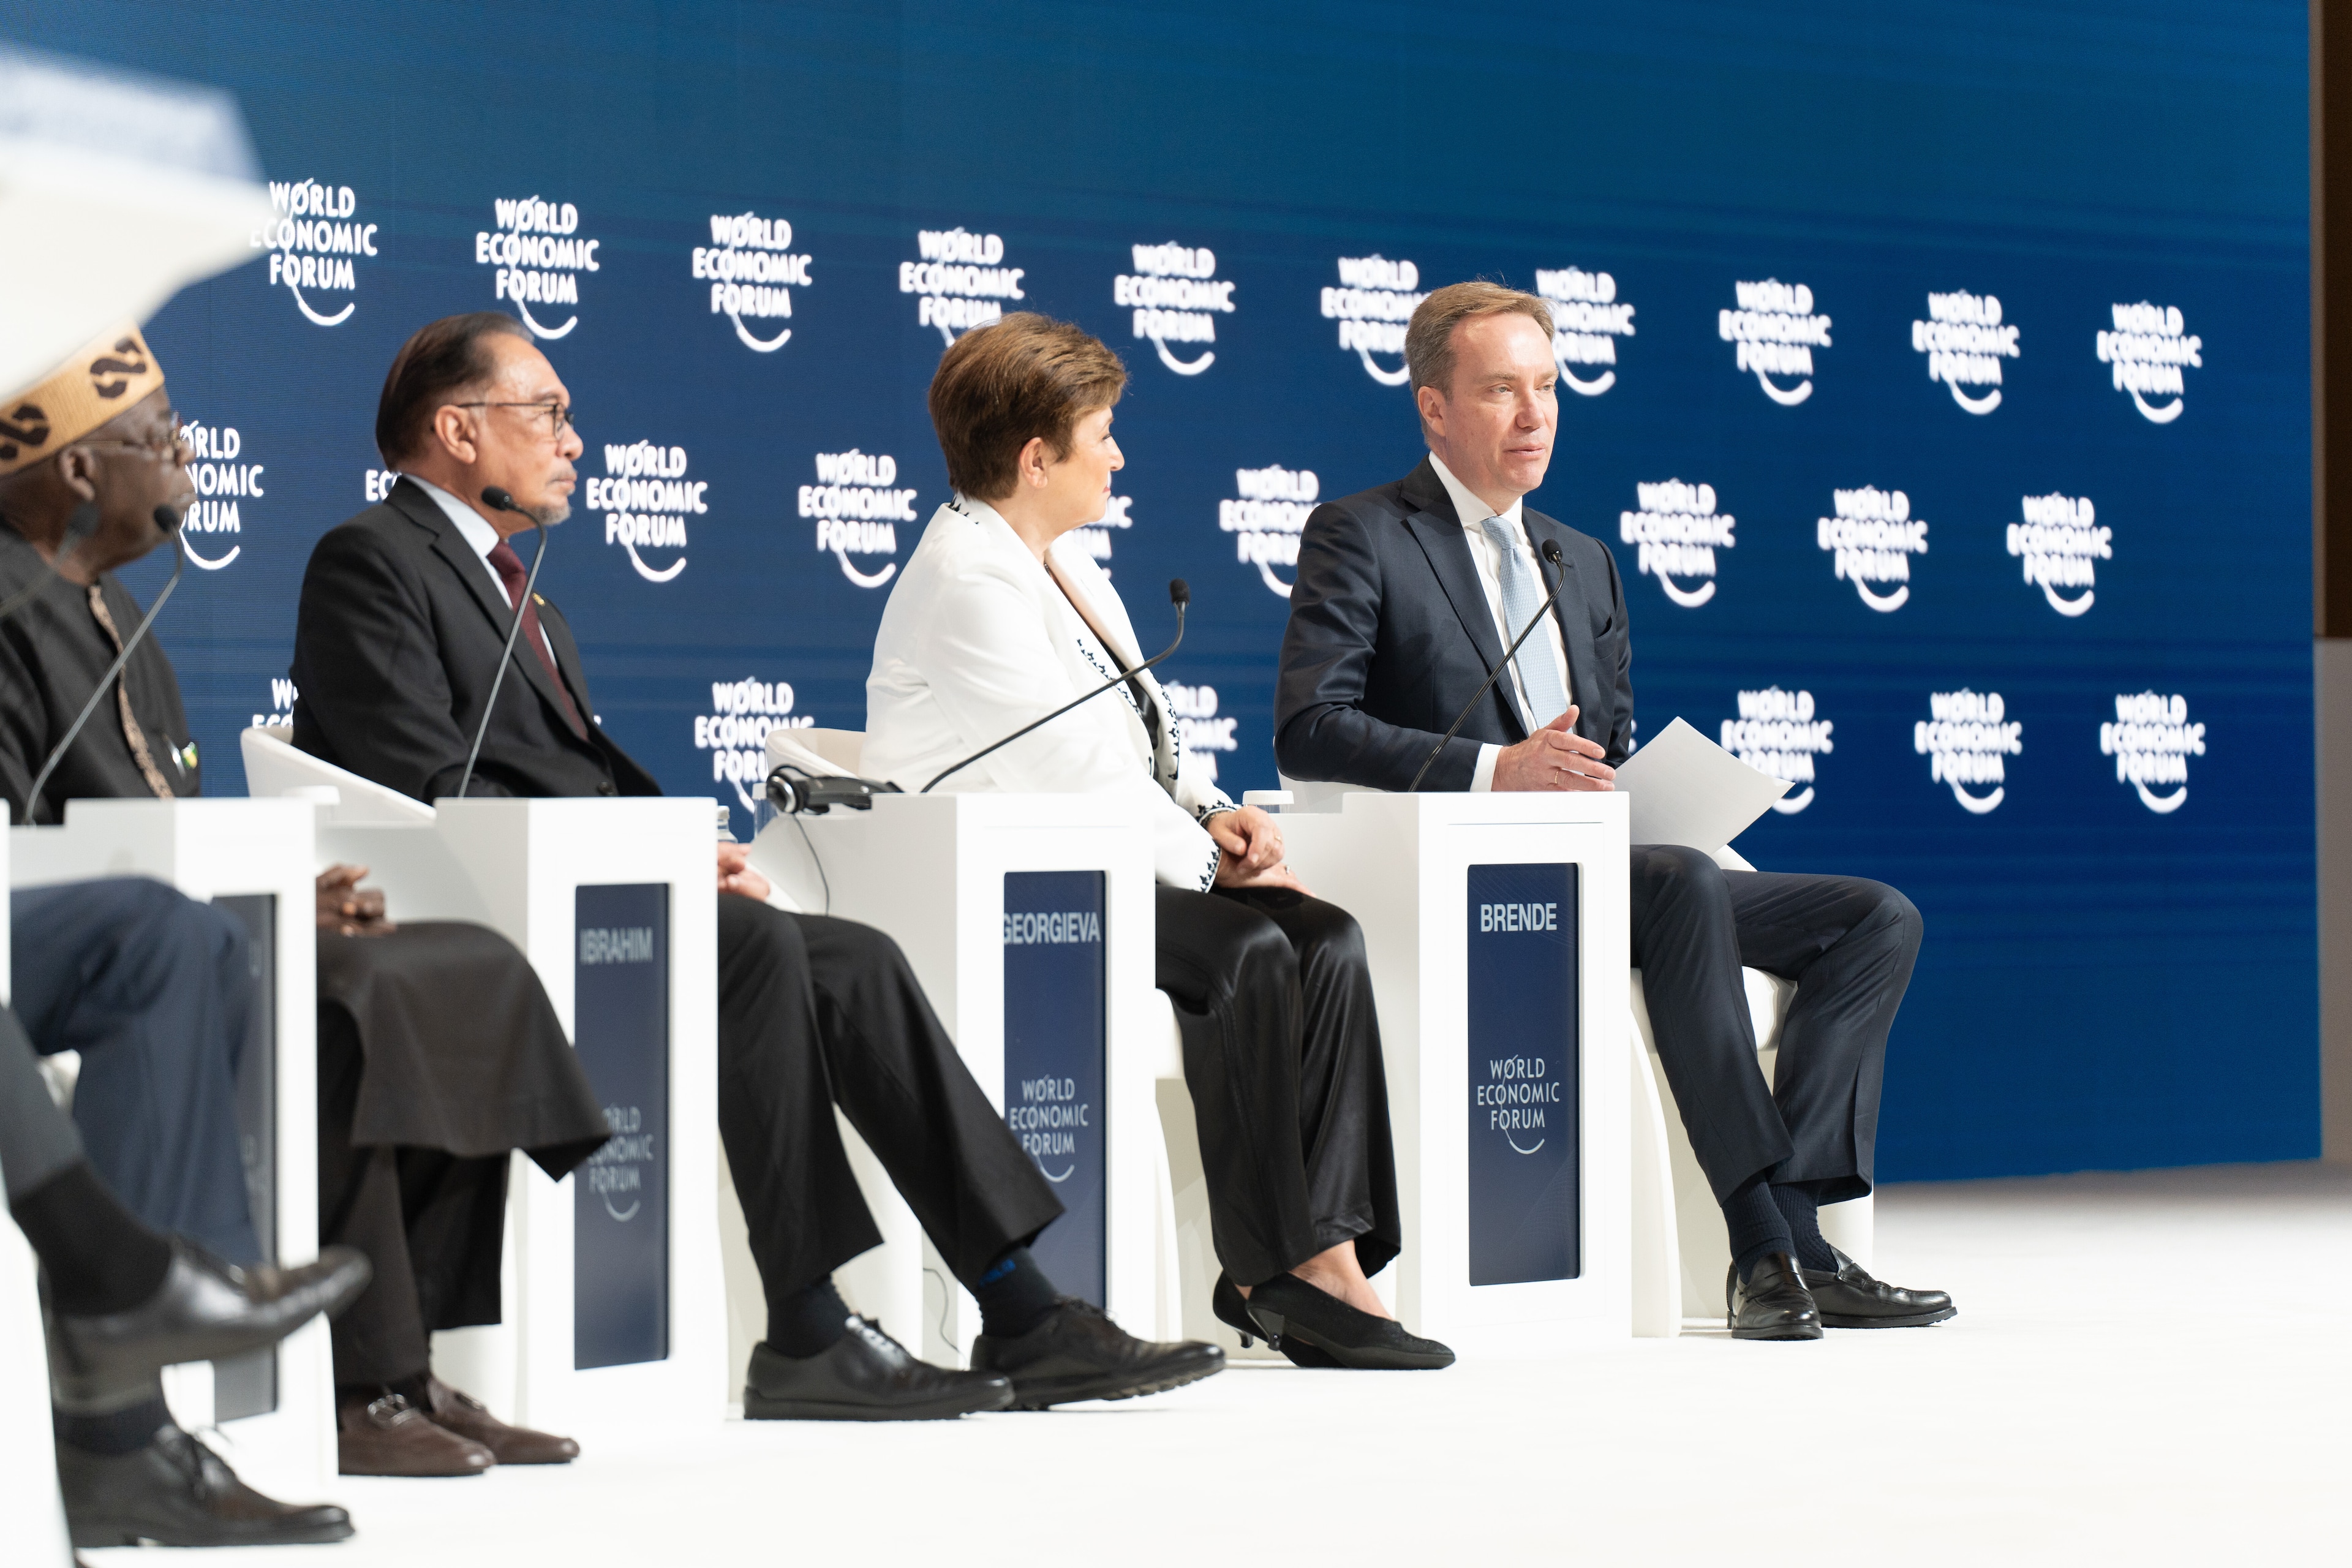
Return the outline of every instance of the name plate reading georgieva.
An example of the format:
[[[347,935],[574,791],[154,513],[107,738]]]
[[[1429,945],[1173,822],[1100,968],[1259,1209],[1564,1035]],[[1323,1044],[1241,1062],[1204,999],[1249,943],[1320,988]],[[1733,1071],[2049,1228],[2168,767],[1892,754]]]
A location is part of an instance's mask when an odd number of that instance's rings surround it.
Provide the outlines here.
[[[1106,1301],[1106,1147],[1102,1110],[1106,1082],[1105,876],[1100,871],[1005,873],[1003,900],[1003,1105],[1007,1124],[1050,1184],[1066,1211],[1033,1243],[1032,1255],[1062,1289],[1100,1306]]]
[[[581,886],[575,889],[574,1045],[582,1064],[603,1105],[612,1138],[573,1173],[575,1369],[663,1361],[668,1355],[669,981],[667,884]]]
[[[1468,1275],[1473,1286],[1568,1279],[1580,1276],[1578,865],[1540,863],[1467,868]]]

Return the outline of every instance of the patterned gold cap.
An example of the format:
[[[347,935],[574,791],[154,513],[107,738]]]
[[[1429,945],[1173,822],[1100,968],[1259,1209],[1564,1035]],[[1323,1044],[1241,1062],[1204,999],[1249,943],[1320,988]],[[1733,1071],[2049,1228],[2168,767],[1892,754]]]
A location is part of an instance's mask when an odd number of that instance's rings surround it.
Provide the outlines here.
[[[0,400],[0,477],[33,466],[103,426],[164,384],[164,375],[134,322],[126,320],[108,329],[44,379],[17,395]]]

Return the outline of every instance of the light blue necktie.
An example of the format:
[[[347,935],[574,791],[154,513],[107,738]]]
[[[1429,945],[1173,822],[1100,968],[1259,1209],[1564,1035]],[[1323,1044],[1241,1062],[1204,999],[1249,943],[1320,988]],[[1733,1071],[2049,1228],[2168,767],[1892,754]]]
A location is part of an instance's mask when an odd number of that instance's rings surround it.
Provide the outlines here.
[[[1544,601],[1547,593],[1533,575],[1508,523],[1498,516],[1489,516],[1479,525],[1499,550],[1501,595],[1506,623],[1505,647],[1524,629]],[[1565,711],[1570,703],[1547,640],[1539,629],[1522,645],[1517,663],[1525,697],[1538,727],[1549,723]]]

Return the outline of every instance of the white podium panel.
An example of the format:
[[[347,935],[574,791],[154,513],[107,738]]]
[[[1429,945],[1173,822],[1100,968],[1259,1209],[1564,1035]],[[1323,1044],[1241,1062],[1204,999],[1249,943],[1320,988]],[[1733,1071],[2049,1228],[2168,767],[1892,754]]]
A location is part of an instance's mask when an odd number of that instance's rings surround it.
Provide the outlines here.
[[[500,931],[529,957],[570,1037],[583,1049],[618,1135],[595,1159],[556,1184],[519,1153],[510,1178],[501,1325],[436,1336],[436,1369],[509,1420],[581,1436],[662,1420],[721,1418],[727,1396],[725,1304],[712,1194],[718,1177],[716,1032],[716,901],[711,801],[704,798],[498,799],[445,800],[427,826],[327,823],[318,829],[317,861],[365,864],[394,921],[470,921]],[[581,1289],[575,1233],[579,1212],[591,1212],[602,1264]],[[612,1032],[616,1014],[636,1020],[634,1046],[610,1060],[593,1045]],[[604,989],[618,974],[635,985],[616,1002]],[[667,1221],[667,1247],[645,1224],[649,1217]],[[614,1364],[580,1365],[616,1352],[632,1358]],[[667,1205],[646,1205],[656,1186],[667,1185]],[[667,1072],[652,1052],[666,1033]],[[655,963],[666,932],[667,971]],[[616,1089],[613,1073],[643,1080]],[[585,1017],[583,988],[595,992]]]
[[[1153,1085],[1166,1016],[1154,992],[1152,879],[1149,822],[1139,805],[1094,795],[1017,795],[973,793],[877,796],[873,809],[772,820],[751,846],[751,862],[803,910],[869,923],[896,939],[979,1085],[1008,1119],[1049,1178],[1066,1181],[1100,1151],[1104,1308],[1141,1332],[1156,1322],[1158,1124]],[[861,1147],[852,1156],[886,1245],[841,1274],[847,1291],[892,1334],[928,1359],[961,1366],[978,1321],[967,1296],[919,1245],[919,1229]],[[1066,972],[1024,967],[1063,950],[1089,966],[1100,942],[1102,1095],[1098,1107],[1058,1074],[1024,1068],[1029,1045],[1007,1039],[1007,970],[1043,976]],[[1089,1035],[1091,1017],[1045,1016],[1071,999],[1063,981],[1042,978],[1011,999],[1023,1027],[1046,1037]],[[1051,914],[1024,905],[1024,884],[1008,884],[1009,874],[1099,873],[1099,889]],[[1048,1231],[1038,1250],[1046,1265],[1068,1241]],[[1081,1280],[1056,1277],[1065,1290],[1091,1295]],[[938,1275],[926,1308],[925,1263]],[[1086,927],[1098,896],[1099,931]],[[1058,1189],[1075,1199],[1086,1180]]]
[[[181,799],[69,802],[63,826],[11,828],[10,886],[26,888],[110,877],[152,877],[200,901],[264,896],[271,900],[272,951],[258,955],[273,979],[268,1005],[277,1043],[266,1088],[276,1134],[268,1169],[274,1212],[255,1214],[257,1228],[279,1262],[296,1265],[316,1258],[317,1212],[313,806],[290,800]],[[335,1471],[331,1366],[327,1325],[319,1321],[292,1335],[278,1347],[274,1387],[258,1394],[275,1409],[222,1423],[218,1447],[248,1483],[271,1495],[299,1499],[323,1496]],[[165,1386],[178,1421],[191,1429],[215,1423],[213,1367],[202,1364],[167,1371]]]
[[[1629,1053],[1625,1046],[1628,858],[1625,797],[1615,795],[1349,794],[1328,814],[1286,812],[1281,818],[1289,863],[1314,893],[1349,910],[1365,931],[1385,1052],[1405,1236],[1402,1254],[1378,1282],[1407,1324],[1470,1354],[1541,1354],[1631,1331]],[[1520,1158],[1529,1172],[1572,1131],[1574,1166],[1536,1191],[1517,1176]],[[1551,1224],[1572,1182],[1573,1245],[1529,1248],[1524,1239]],[[1562,963],[1575,999],[1572,1017],[1549,1005]],[[1573,908],[1548,909],[1559,900],[1514,889],[1572,889]],[[1568,1086],[1574,1088],[1574,1118],[1561,1116]],[[1515,968],[1523,955],[1532,961],[1523,984]],[[1572,922],[1572,952],[1556,952]]]

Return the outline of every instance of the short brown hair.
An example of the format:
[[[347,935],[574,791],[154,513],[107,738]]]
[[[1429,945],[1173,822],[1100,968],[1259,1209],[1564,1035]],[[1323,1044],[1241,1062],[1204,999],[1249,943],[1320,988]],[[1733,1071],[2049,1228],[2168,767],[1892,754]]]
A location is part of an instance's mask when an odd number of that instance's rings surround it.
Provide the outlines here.
[[[501,312],[481,311],[443,318],[417,330],[403,346],[393,362],[381,395],[374,433],[377,448],[388,465],[395,465],[421,447],[434,412],[446,401],[450,394],[480,385],[493,373],[485,341],[498,334],[530,338],[521,322]]]
[[[1449,395],[1455,358],[1451,338],[1455,329],[1466,321],[1482,316],[1507,313],[1525,314],[1536,321],[1549,341],[1554,333],[1554,322],[1546,302],[1537,296],[1479,279],[1446,286],[1427,294],[1414,310],[1407,329],[1404,352],[1412,390],[1428,384]]]
[[[1128,378],[1119,358],[1100,340],[1074,324],[1024,310],[964,333],[943,354],[928,393],[929,409],[953,489],[979,500],[994,500],[1011,493],[1016,480],[1018,456],[1030,439],[1043,437],[1057,462],[1068,457],[1077,419],[1117,402]]]

